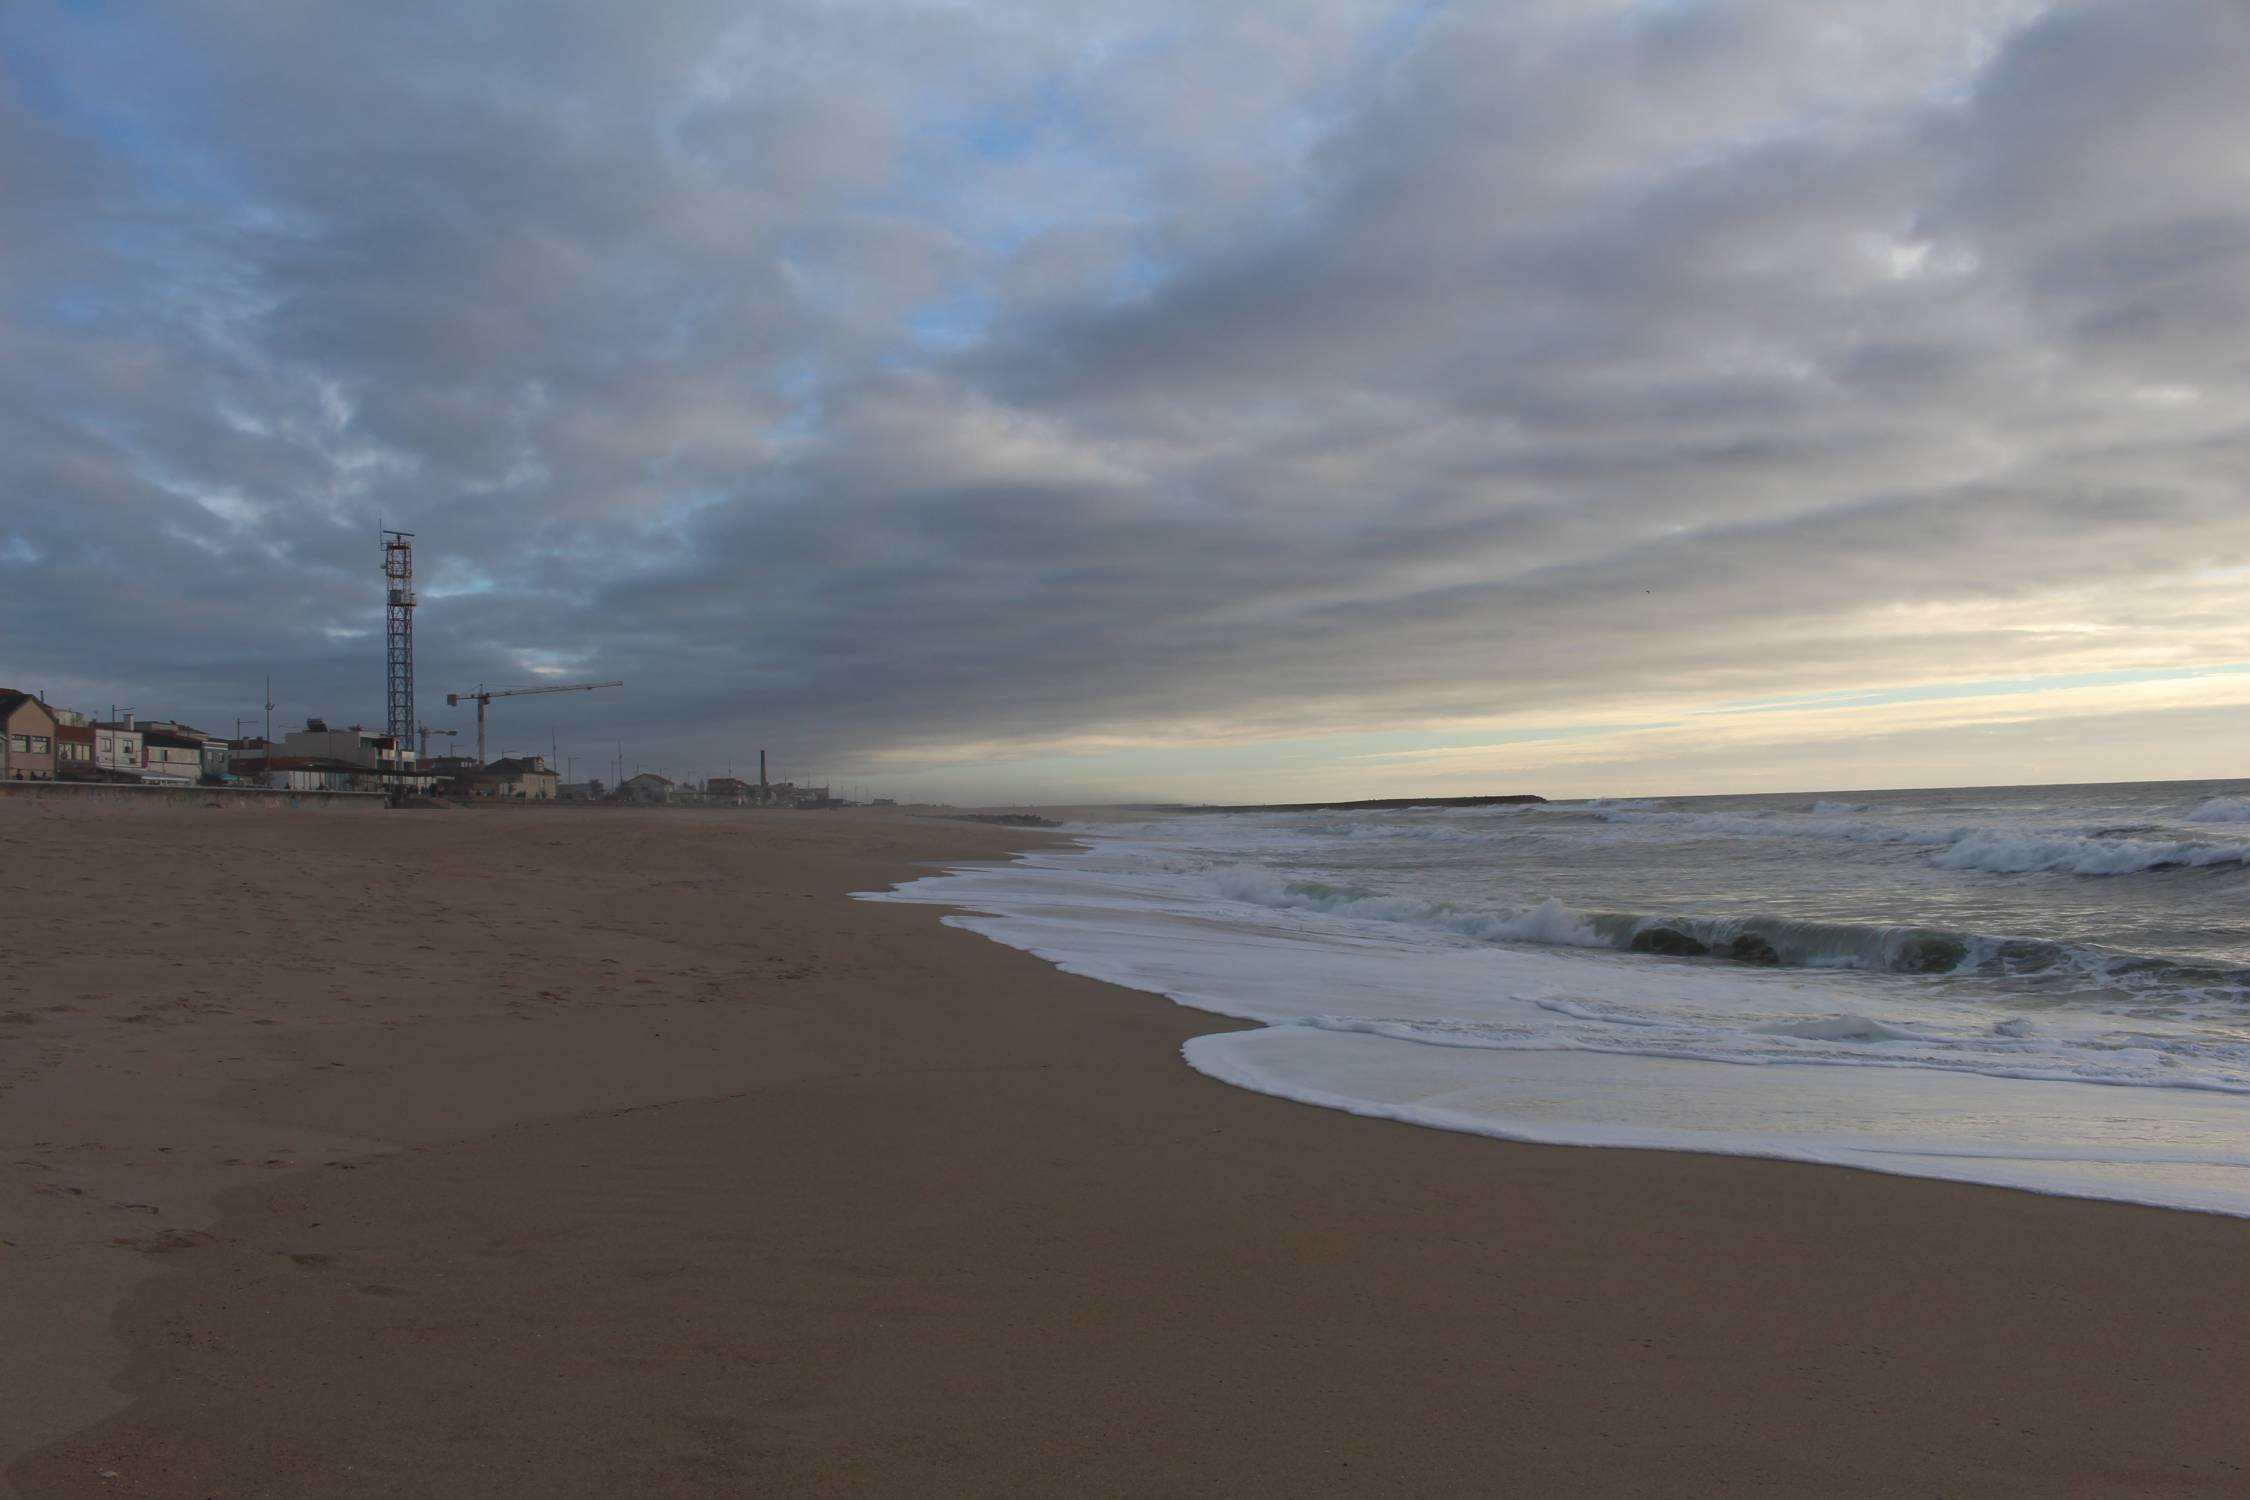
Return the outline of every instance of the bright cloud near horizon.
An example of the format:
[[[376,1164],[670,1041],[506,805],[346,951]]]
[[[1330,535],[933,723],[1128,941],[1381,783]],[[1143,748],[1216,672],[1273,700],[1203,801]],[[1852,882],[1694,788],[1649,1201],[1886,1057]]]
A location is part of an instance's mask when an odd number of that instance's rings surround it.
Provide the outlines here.
[[[755,761],[903,797],[996,800],[1729,791],[2250,775],[2250,9],[2231,1],[1230,0],[864,0],[88,6],[18,0],[0,28],[0,684],[231,729],[273,678],[281,718],[382,719],[378,524],[416,532],[423,716],[469,726],[446,690],[621,677],[626,689],[494,704],[494,749],[545,750],[697,777]]]

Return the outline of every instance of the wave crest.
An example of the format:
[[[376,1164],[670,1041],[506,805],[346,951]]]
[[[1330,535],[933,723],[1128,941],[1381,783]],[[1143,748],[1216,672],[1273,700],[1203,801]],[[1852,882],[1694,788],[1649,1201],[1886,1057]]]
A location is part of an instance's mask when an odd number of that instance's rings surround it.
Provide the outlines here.
[[[2113,877],[2163,868],[2250,864],[2250,844],[2122,837],[2113,829],[2068,830],[1998,827],[1953,828],[1841,818],[1813,821],[1751,813],[1690,813],[1619,808],[1599,813],[1607,822],[1675,827],[1686,833],[1785,839],[1799,838],[1932,848],[1931,863],[1941,868],[2011,874],[2044,872]],[[2215,798],[2190,815],[2193,820],[2207,822],[2250,821],[2250,803]],[[1815,804],[1840,809],[1844,804]]]
[[[1423,902],[1311,881],[1290,881],[1258,866],[1232,865],[1213,871],[1210,878],[1215,890],[1225,898],[1278,910],[1304,910],[1362,919],[1399,922],[1445,930],[1483,941],[1532,943],[1556,946],[1611,947],[1611,943],[1553,897],[1520,912],[1485,912]]]
[[[2156,869],[2250,863],[2250,845],[2197,843],[2193,841],[2041,835],[1998,829],[1970,830],[1931,859],[1940,868],[2008,873],[2058,873],[2100,876],[2131,874]]]
[[[1304,880],[1290,880],[1258,866],[1236,865],[1213,870],[1208,878],[1217,895],[1274,910],[1293,910],[1436,929],[1477,941],[1605,949],[1679,959],[1703,959],[1773,967],[1852,970],[1914,976],[1967,975],[2141,992],[2159,989],[2191,990],[2203,997],[2230,1003],[2250,1002],[2250,974],[2072,944],[1924,927],[1823,922],[1777,918],[1577,912],[1552,897],[1521,911],[1481,911]]]

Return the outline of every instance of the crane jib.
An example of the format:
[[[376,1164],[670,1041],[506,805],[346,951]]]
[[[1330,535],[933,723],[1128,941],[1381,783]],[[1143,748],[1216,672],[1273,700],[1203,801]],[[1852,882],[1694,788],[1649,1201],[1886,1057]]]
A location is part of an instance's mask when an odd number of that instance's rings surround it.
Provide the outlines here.
[[[446,700],[449,706],[457,706],[464,701],[474,702],[477,708],[478,722],[477,760],[480,766],[486,764],[485,714],[491,700],[498,698],[573,691],[584,691],[625,686],[621,679],[597,682],[543,685],[501,690],[478,689],[471,693],[449,693]]]

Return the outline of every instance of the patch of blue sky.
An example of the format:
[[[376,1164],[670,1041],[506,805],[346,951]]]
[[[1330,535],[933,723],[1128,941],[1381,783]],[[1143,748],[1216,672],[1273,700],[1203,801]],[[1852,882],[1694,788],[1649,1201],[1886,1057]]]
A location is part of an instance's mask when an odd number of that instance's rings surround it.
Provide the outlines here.
[[[970,347],[985,338],[999,312],[999,302],[990,289],[979,284],[963,284],[916,309],[905,318],[904,332],[918,348],[943,352]]]
[[[2228,662],[2184,667],[2133,669],[1982,680],[1956,683],[1936,683],[1867,690],[1843,690],[1742,701],[1700,711],[1703,715],[1734,715],[1799,712],[2034,693],[2250,673],[2250,662]]]
[[[1056,124],[1069,119],[1074,112],[1059,80],[1049,78],[1036,89],[1032,98],[1012,106],[1005,106],[966,117],[958,126],[957,137],[973,156],[990,163],[1005,163],[1027,154]]]
[[[0,65],[33,111],[56,128],[87,142],[136,175],[158,202],[242,204],[250,199],[247,186],[216,154],[190,146],[194,134],[166,115],[179,100],[165,86],[172,82],[161,65],[172,60],[149,44],[145,10],[81,3],[60,7],[66,18],[46,29],[31,17],[30,7],[16,13],[0,6]],[[115,87],[120,73],[134,77],[133,89]]]
[[[984,163],[1007,164],[1065,142],[1114,156],[1118,145],[1098,112],[1088,109],[1081,75],[1090,68],[1110,69],[1194,42],[1191,35],[1176,28],[1160,27],[1104,40],[1079,59],[1079,65],[1065,64],[1049,68],[1016,93],[960,115],[948,128],[941,124],[932,138],[951,137]]]
[[[17,311],[42,324],[65,331],[114,331],[145,339],[157,331],[209,333],[215,320],[247,310],[255,300],[215,245],[214,230],[229,227],[283,228],[280,219],[258,204],[252,184],[223,155],[196,144],[193,90],[170,73],[174,60],[151,47],[144,20],[120,19],[107,7],[77,8],[60,24],[7,23],[8,9],[0,6],[0,67],[36,116],[94,165],[79,166],[76,174],[99,190],[88,193],[89,215],[76,233],[84,248],[82,279],[47,285]],[[136,80],[130,91],[114,86],[119,75]]]
[[[1176,262],[1143,252],[1136,252],[1127,256],[1108,274],[1107,296],[1113,306],[1151,300],[1172,277]]]
[[[944,226],[977,249],[999,256],[1011,255],[1039,233],[1084,218],[1090,203],[1100,202],[1105,218],[1133,219],[1153,211],[1149,165],[1085,106],[1073,79],[1063,72],[1051,72],[1012,97],[938,115],[921,121],[888,189],[869,206]],[[1071,192],[978,192],[982,179],[1015,177],[1027,171],[1042,171]]]
[[[488,594],[498,590],[499,583],[489,575],[456,567],[441,567],[437,578],[419,587],[419,596],[424,602]]]

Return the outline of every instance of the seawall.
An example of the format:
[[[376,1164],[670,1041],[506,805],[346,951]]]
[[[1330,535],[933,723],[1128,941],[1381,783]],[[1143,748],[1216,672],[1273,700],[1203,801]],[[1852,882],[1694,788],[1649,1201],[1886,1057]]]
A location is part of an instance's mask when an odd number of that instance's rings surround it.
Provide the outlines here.
[[[0,781],[0,801],[68,806],[134,807],[169,808],[200,806],[224,810],[259,809],[373,812],[384,808],[387,799],[380,793],[193,786],[140,786],[117,783],[89,783],[58,781]]]

